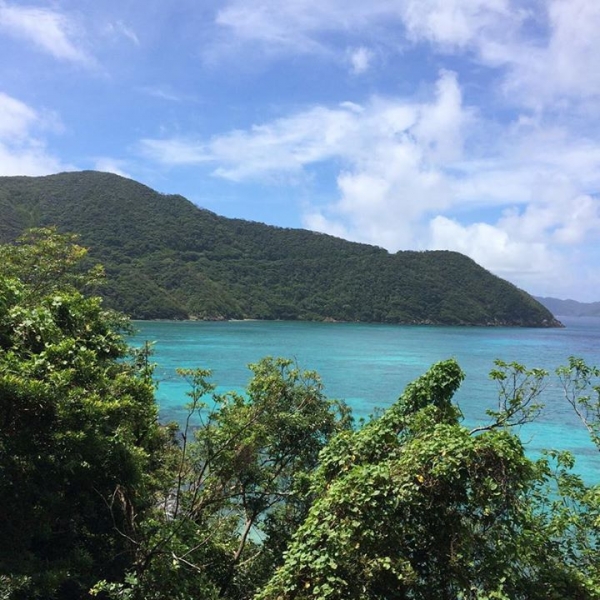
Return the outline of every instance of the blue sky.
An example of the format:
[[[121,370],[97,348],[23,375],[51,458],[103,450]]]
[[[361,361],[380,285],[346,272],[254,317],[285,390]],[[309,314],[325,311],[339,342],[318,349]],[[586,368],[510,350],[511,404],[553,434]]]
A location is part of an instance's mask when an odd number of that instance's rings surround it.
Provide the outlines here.
[[[97,169],[126,175],[165,193],[178,193],[219,214],[288,227],[303,227],[395,250],[453,249],[467,254],[483,266],[532,293],[589,301],[600,299],[600,53],[597,48],[600,23],[599,0],[237,0],[101,0],[57,0],[31,3],[0,0],[0,175],[40,175],[68,170]]]

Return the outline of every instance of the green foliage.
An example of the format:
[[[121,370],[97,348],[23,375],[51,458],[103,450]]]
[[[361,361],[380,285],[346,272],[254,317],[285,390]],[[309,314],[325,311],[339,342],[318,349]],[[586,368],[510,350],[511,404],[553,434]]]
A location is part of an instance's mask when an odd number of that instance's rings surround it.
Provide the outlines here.
[[[317,465],[319,453],[333,435],[351,424],[345,407],[324,397],[320,380],[314,373],[301,371],[289,360],[267,358],[250,367],[253,373],[245,394],[216,394],[205,370],[181,370],[179,374],[190,382],[190,402],[187,422],[180,434],[180,443],[173,454],[172,477],[165,484],[160,510],[141,527],[134,585],[119,587],[119,593],[129,593],[132,598],[174,598],[203,597],[249,598],[271,573],[279,562],[292,534],[306,517],[312,498],[309,487],[310,475]]]
[[[539,400],[546,386],[548,372],[540,368],[529,369],[516,362],[508,363],[498,359],[494,360],[495,367],[490,373],[490,378],[498,384],[498,405],[496,410],[489,409],[485,411],[491,418],[491,423],[474,429],[471,433],[475,433],[499,427],[516,427],[534,421],[540,414],[544,405]]]
[[[128,324],[122,317],[104,309],[99,298],[86,298],[75,288],[95,281],[78,268],[85,251],[72,244],[73,238],[45,230],[33,232],[16,247],[1,248],[0,279],[0,503],[7,518],[0,520],[0,574],[9,578],[15,598],[78,598],[100,577],[119,578],[128,562],[127,537],[137,516],[151,501],[152,449],[160,443],[151,378],[131,357],[121,334]]]
[[[11,245],[0,246],[0,256],[1,272],[4,278],[18,278],[27,288],[27,302],[34,303],[56,290],[62,292],[88,289],[99,284],[103,276],[103,270],[99,265],[86,269],[81,267],[87,254],[86,249],[76,244],[77,236],[73,234],[58,235],[56,228],[29,229]]]
[[[496,412],[497,424],[474,436],[458,423],[459,413],[451,406],[451,397],[463,377],[454,360],[438,364],[408,388],[398,402],[379,419],[356,433],[342,433],[323,451],[321,468],[315,479],[316,498],[306,520],[294,536],[283,565],[256,598],[261,599],[352,599],[409,598],[420,599],[493,598],[511,599],[596,598],[598,588],[575,560],[563,561],[560,535],[567,529],[544,510],[541,488],[548,476],[547,464],[537,465],[525,457],[521,442],[505,428],[511,417]],[[506,404],[510,415],[531,397],[527,390],[537,389],[536,370],[517,386],[515,397]],[[518,365],[505,365],[517,378],[525,372]]]
[[[464,376],[453,359],[438,364],[410,385],[396,403],[378,417],[354,429],[346,406],[327,399],[317,374],[302,371],[290,360],[267,358],[254,365],[245,394],[217,394],[206,370],[182,370],[178,373],[189,382],[189,414],[183,428],[157,425],[149,345],[132,354],[121,336],[130,326],[125,318],[104,308],[100,298],[83,296],[82,290],[96,284],[100,270],[85,265],[86,251],[53,230],[37,230],[10,247],[0,247],[0,499],[6,519],[0,521],[0,597],[12,600],[107,598],[127,600],[250,599],[558,600],[563,598],[600,599],[600,486],[588,486],[572,471],[573,457],[549,450],[538,462],[527,458],[514,428],[537,417],[547,372],[497,360],[491,376],[499,386],[498,408],[488,411],[491,422],[470,431],[461,425],[462,415],[452,400]],[[600,448],[600,370],[574,357],[557,371],[567,399]],[[224,253],[236,256],[235,246]]]
[[[587,429],[594,444],[600,449],[600,368],[588,366],[582,358],[570,357],[569,364],[558,369],[557,373],[563,386],[565,397]]]
[[[543,539],[549,551],[546,565],[540,565],[543,575],[543,581],[566,584],[559,579],[567,572],[570,576],[570,586],[578,591],[578,596],[573,592],[565,592],[562,597],[600,598],[600,489],[598,485],[588,486],[582,481],[581,477],[573,473],[574,459],[568,452],[547,451],[542,459],[538,462],[539,478],[531,498],[531,503],[534,525],[529,534],[534,538]]]
[[[548,311],[522,291],[486,271],[464,256],[451,252],[401,252],[392,255],[380,248],[346,241],[313,232],[278,228],[235,219],[225,219],[195,206],[181,197],[159,194],[142,185],[108,173],[81,172],[38,178],[0,177],[0,241],[10,242],[28,227],[56,225],[61,231],[78,233],[90,252],[90,258],[105,265],[108,279],[101,292],[107,304],[136,318],[245,318],[362,321],[417,324],[437,323],[453,324],[553,326],[558,324]]]

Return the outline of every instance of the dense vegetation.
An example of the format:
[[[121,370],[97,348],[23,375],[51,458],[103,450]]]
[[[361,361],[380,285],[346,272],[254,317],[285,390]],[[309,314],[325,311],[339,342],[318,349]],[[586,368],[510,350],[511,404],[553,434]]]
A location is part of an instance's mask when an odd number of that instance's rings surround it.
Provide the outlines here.
[[[85,271],[85,250],[49,229],[30,233],[16,245],[0,247],[0,500],[4,518],[0,520],[0,599],[21,600],[106,598],[137,600],[280,599],[551,600],[600,598],[600,486],[587,487],[570,469],[574,460],[567,454],[548,453],[539,460],[529,460],[514,427],[538,416],[546,372],[498,362],[492,374],[499,387],[498,406],[478,429],[466,430],[452,397],[464,377],[455,360],[442,361],[406,388],[396,404],[363,425],[353,425],[347,407],[324,397],[317,374],[301,372],[290,360],[265,359],[255,366],[246,394],[216,394],[205,370],[180,371],[189,384],[189,420],[181,426],[158,424],[147,348],[133,354],[121,338],[128,322],[83,292],[98,285],[100,270]],[[600,371],[575,358],[557,372],[567,398],[600,451]]]
[[[370,321],[374,322],[551,326],[558,325],[551,313],[524,292],[488,272],[463,255],[451,252],[401,252],[391,255],[383,249],[302,230],[283,229],[236,219],[227,219],[201,209],[179,196],[163,195],[133,181],[107,173],[81,172],[39,177],[0,177],[0,242],[10,242],[30,226],[57,226],[60,231],[79,234],[91,257],[105,266],[108,278],[102,293],[107,305],[136,318],[237,318]]]

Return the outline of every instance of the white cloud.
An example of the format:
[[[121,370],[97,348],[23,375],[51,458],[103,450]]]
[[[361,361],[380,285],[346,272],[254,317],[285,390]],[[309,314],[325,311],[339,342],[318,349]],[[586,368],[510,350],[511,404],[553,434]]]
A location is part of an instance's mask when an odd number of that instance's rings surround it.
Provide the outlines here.
[[[135,31],[130,27],[124,24],[123,21],[119,20],[108,24],[105,30],[106,34],[115,38],[125,38],[137,46],[140,46],[140,41]]]
[[[558,256],[552,252],[546,243],[538,241],[526,242],[512,236],[510,232],[499,226],[481,222],[465,226],[454,220],[441,216],[437,216],[430,221],[430,241],[428,246],[432,249],[446,249],[458,251],[469,256],[481,265],[500,275],[513,278],[525,274],[546,275],[557,272]]]
[[[287,45],[295,41],[303,40],[311,46],[319,43],[308,39],[320,32],[352,28],[366,25],[374,14],[387,13],[393,2],[382,1],[369,4],[353,0],[327,0],[317,3],[310,0],[299,0],[283,3],[272,0],[233,0],[217,13],[216,22],[241,40]]]
[[[142,154],[166,166],[170,166],[193,165],[212,161],[212,158],[208,152],[204,144],[182,139],[173,138],[171,139],[144,139],[140,141],[140,150]]]
[[[369,49],[363,46],[351,50],[349,54],[349,59],[352,73],[356,75],[362,74],[369,70],[375,54]]]
[[[411,161],[423,161],[431,165],[459,156],[462,150],[462,132],[470,118],[469,112],[461,107],[461,95],[454,73],[442,72],[437,84],[435,99],[433,103],[416,103],[400,99],[373,98],[365,107],[346,101],[335,108],[317,107],[244,130],[236,130],[202,141],[183,138],[145,139],[141,141],[141,150],[148,156],[168,166],[199,164],[209,162],[217,164],[215,175],[237,181],[260,178],[273,173],[297,173],[310,165],[334,158],[341,158],[350,166],[394,170],[386,166],[385,153],[389,151],[404,154],[407,147],[413,149]]]
[[[219,52],[238,44],[259,43],[266,52],[319,53],[324,51],[324,46],[311,35],[315,28],[320,29],[320,5],[313,5],[314,11],[303,10],[306,6],[301,2],[295,4],[267,2],[263,3],[237,1],[230,4],[218,12],[215,23],[227,32],[214,51]],[[298,27],[291,27],[294,19]]]
[[[262,180],[294,182],[308,173],[313,165],[334,161],[338,164],[337,183],[340,198],[321,211],[309,208],[306,222],[309,226],[330,232],[346,231],[346,237],[371,242],[394,249],[414,244],[415,226],[422,214],[448,206],[452,203],[452,182],[443,172],[448,164],[461,158],[464,133],[473,117],[462,105],[461,94],[455,74],[442,71],[431,102],[418,102],[402,99],[374,98],[364,106],[346,103],[334,108],[317,107],[245,130],[238,130],[203,141],[178,139],[142,139],[141,146],[143,153],[168,166],[209,164],[215,176],[235,181]]]
[[[402,17],[410,39],[417,40],[424,39],[448,48],[455,47],[468,47],[480,43],[481,38],[491,35],[496,35],[499,29],[503,30],[503,36],[520,22],[520,12],[512,9],[510,0],[406,0],[400,3]]]
[[[39,113],[21,101],[1,92],[0,93],[0,175],[42,175],[69,169],[69,165],[64,165],[60,160],[48,153],[44,141],[37,135],[36,131],[56,128],[56,117],[52,115],[47,116]]]
[[[322,0],[318,3],[308,0],[281,3],[277,0],[232,0],[218,11],[215,21],[224,33],[216,47],[211,49],[216,54],[225,48],[238,51],[248,43],[258,45],[267,55],[296,54],[318,54],[340,59],[334,38],[341,36],[349,40],[361,40],[350,54],[350,63],[356,73],[364,72],[369,66],[373,57],[364,45],[366,39],[393,54],[409,43],[425,41],[447,50],[471,51],[482,55],[484,45],[487,54],[491,55],[495,46],[505,62],[506,47],[516,35],[528,12],[514,7],[516,0],[377,0],[370,2],[359,0]]]
[[[328,43],[323,37],[326,33],[335,32],[350,35],[360,32],[370,34],[375,30],[380,41],[383,34],[387,41],[402,35],[401,25],[405,28],[408,37],[415,41],[426,40],[442,45],[463,46],[471,45],[478,36],[500,28],[505,31],[520,23],[523,11],[516,11],[512,9],[510,0],[376,0],[368,3],[360,0],[326,0],[316,3],[311,0],[298,0],[282,3],[277,0],[232,0],[217,13],[216,23],[227,30],[236,40],[244,42],[258,42],[268,45],[291,46],[299,44],[298,51],[305,52],[321,48]]]
[[[344,144],[351,135],[357,118],[356,108],[345,105],[337,109],[319,107],[265,124],[254,126],[248,130],[236,130],[229,133],[216,136],[206,142],[202,142],[178,138],[158,140],[146,139],[141,141],[142,152],[164,164],[172,166],[211,163],[217,164],[214,174],[222,178],[238,181],[263,178],[283,174],[298,174],[307,165],[329,159],[342,153]]]
[[[232,0],[218,11],[215,22],[224,34],[212,53],[224,48],[242,53],[246,44],[258,45],[266,55],[297,54],[318,54],[348,65],[359,75],[371,66],[373,57],[364,41],[375,43],[389,55],[398,57],[408,43],[427,43],[437,50],[499,69],[496,81],[502,81],[506,101],[541,110],[553,108],[565,98],[571,101],[594,98],[600,95],[600,52],[596,51],[597,33],[600,29],[600,3],[596,0],[550,0],[532,3],[525,0],[378,0],[367,3],[356,0],[323,0],[317,4],[309,0],[282,3],[277,0]],[[350,50],[341,55],[335,41],[340,38],[349,41]]]
[[[591,259],[590,249],[596,246],[595,242],[600,231],[600,198],[581,192],[575,179],[571,180],[563,172],[559,176],[549,173],[545,181],[530,182],[523,186],[522,192],[528,192],[529,200],[520,207],[514,206],[504,209],[497,220],[463,225],[455,218],[438,215],[430,221],[428,247],[435,249],[451,249],[467,254],[483,266],[525,288],[543,295],[569,295],[569,290],[574,290],[576,280],[583,281],[582,264]],[[532,157],[533,163],[527,166],[534,168],[536,157]],[[581,289],[577,291],[580,297],[586,292]],[[585,278],[590,281],[594,278],[588,273]],[[506,179],[510,179],[512,173],[506,172]]]
[[[80,29],[74,21],[66,15],[50,8],[33,7],[21,6],[0,1],[0,30],[31,42],[40,49],[58,59],[89,66],[94,64],[94,60],[83,48],[80,42],[81,34]]]
[[[429,245],[431,249],[455,250],[469,256],[485,268],[534,294],[564,297],[573,296],[575,289],[580,299],[594,300],[592,288],[586,292],[582,284],[584,280],[591,281],[590,274],[582,275],[579,271],[580,262],[575,253],[554,246],[543,238],[527,241],[520,239],[518,233],[506,228],[506,223],[491,224],[480,222],[468,225],[461,225],[458,221],[441,216],[431,219],[429,232],[430,238]]]
[[[391,250],[406,248],[423,247],[425,241],[421,235],[421,218],[430,212],[444,210],[453,204],[453,179],[446,174],[445,169],[462,158],[464,135],[474,117],[469,110],[462,106],[461,93],[455,75],[449,72],[441,72],[434,98],[429,102],[412,102],[404,100],[374,100],[359,121],[353,143],[347,142],[343,145],[349,167],[338,175],[337,180],[340,198],[321,211],[310,210],[305,218],[305,225],[335,234],[343,223],[346,237],[383,246]]]
[[[591,234],[596,234],[600,233],[600,201],[592,196],[583,194],[575,197],[568,206],[566,211],[561,213],[557,218],[558,222],[554,235],[556,241],[565,244],[575,244],[582,241]]]
[[[403,20],[409,37],[415,41],[427,41],[446,51],[464,51],[472,53],[477,60],[489,66],[504,67],[504,92],[508,100],[541,110],[555,107],[565,99],[577,101],[600,96],[600,55],[597,51],[597,33],[600,28],[600,3],[595,0],[551,0],[533,5],[517,0],[405,0],[402,4]]]
[[[528,204],[524,211],[509,210],[505,212],[499,224],[505,231],[510,232],[513,237],[529,242],[533,240],[545,239],[560,245],[569,245],[578,244],[586,240],[589,236],[600,232],[600,201],[596,198],[586,194],[579,194],[574,190],[554,190],[549,198],[542,197],[542,201]]]
[[[291,2],[281,2],[277,0],[232,0],[217,12],[215,22],[221,33],[216,43],[206,50],[206,54],[212,61],[230,53],[246,52],[246,46],[250,44],[257,55],[256,50],[269,57],[287,55],[309,54],[327,58],[344,67],[348,64],[347,51],[339,49],[330,39],[331,34],[340,34],[350,39],[361,39],[356,48],[365,45],[365,37],[377,44],[397,44],[397,33],[384,32],[380,25],[401,24],[400,4],[399,0],[380,0],[373,2],[365,2],[361,0],[323,0],[317,3],[312,0],[295,0]],[[367,55],[356,54],[359,69],[364,67]]]
[[[131,176],[124,168],[126,164],[125,161],[109,157],[98,157],[95,161],[94,170],[111,173],[122,176],[122,177],[131,178]]]
[[[510,57],[510,65],[511,69],[506,82],[507,93],[527,104],[536,107],[547,105],[553,106],[562,99],[579,100],[600,96],[600,55],[597,51],[597,33],[600,28],[600,4],[594,0],[551,0],[547,5],[549,34],[548,38],[535,45],[524,43],[514,49]]]
[[[15,146],[0,140],[0,176],[24,175],[33,176],[45,175],[49,174],[73,169],[71,165],[66,165],[59,159],[49,154],[44,144],[32,141],[25,145]]]
[[[0,139],[12,137],[19,139],[26,135],[30,127],[38,120],[38,116],[36,112],[24,103],[1,92],[0,93]]]

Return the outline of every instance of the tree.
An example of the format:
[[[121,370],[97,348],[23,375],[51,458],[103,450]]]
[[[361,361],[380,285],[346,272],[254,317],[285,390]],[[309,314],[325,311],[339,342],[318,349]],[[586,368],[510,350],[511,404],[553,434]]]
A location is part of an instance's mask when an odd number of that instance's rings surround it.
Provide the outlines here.
[[[96,282],[99,271],[83,268],[86,251],[53,230],[38,230],[10,247],[0,247],[0,502],[9,518],[0,521],[0,597],[15,599],[77,599],[95,595],[134,600],[203,598],[312,599],[600,599],[600,491],[572,473],[572,456],[550,451],[539,462],[528,459],[513,428],[537,416],[546,373],[499,361],[491,375],[499,384],[499,403],[488,424],[469,431],[452,399],[464,376],[455,360],[440,362],[409,386],[395,405],[362,427],[353,430],[346,406],[327,399],[317,374],[302,371],[290,360],[268,358],[251,367],[253,375],[245,394],[217,394],[206,370],[184,370],[179,373],[190,382],[188,419],[182,428],[158,425],[148,346],[133,354],[121,335],[128,330],[128,320],[103,308],[100,298],[86,297],[81,291]],[[600,371],[577,358],[559,371],[565,395],[598,446],[600,433]]]
[[[126,318],[103,309],[100,298],[86,297],[77,289],[96,282],[97,270],[87,271],[80,269],[86,251],[73,244],[73,236],[61,236],[53,230],[36,230],[13,246],[0,248],[0,457],[0,503],[7,518],[0,520],[0,574],[7,589],[12,586],[15,597],[40,598],[82,598],[98,578],[120,579],[131,560],[128,540],[139,513],[151,506],[155,451],[162,443],[150,374],[146,364],[131,354],[122,334],[129,328]]]
[[[305,521],[295,534],[282,566],[256,598],[262,600],[305,599],[418,599],[497,598],[512,599],[587,598],[596,597],[586,584],[585,575],[572,561],[564,563],[549,523],[533,501],[546,472],[543,468],[525,457],[521,441],[507,429],[509,424],[502,414],[499,423],[474,436],[459,423],[460,413],[450,400],[464,376],[454,360],[435,364],[429,372],[407,387],[399,401],[385,413],[359,431],[339,434],[324,451],[312,486],[316,498]]]
[[[548,531],[560,553],[563,563],[580,572],[583,585],[589,597],[600,598],[600,484],[588,485],[572,471],[575,461],[572,455],[566,452],[551,452],[540,462],[544,466],[545,486],[541,486],[537,496],[538,504],[544,510],[538,510],[538,517],[546,531]],[[566,400],[587,430],[594,445],[600,451],[600,368],[588,365],[582,358],[570,357],[567,365],[558,368],[557,372]]]
[[[349,426],[349,415],[344,405],[325,398],[320,380],[315,373],[300,371],[291,360],[266,358],[250,366],[253,375],[245,394],[216,394],[205,370],[181,370],[179,374],[190,382],[190,402],[187,421],[179,436],[180,444],[174,448],[172,477],[164,484],[162,510],[142,525],[135,571],[131,573],[130,583],[117,590],[137,598],[179,598],[202,597],[250,598],[279,563],[290,537],[305,518],[312,500],[308,484],[313,470],[317,467],[319,453],[333,435]]]
[[[582,358],[570,357],[568,365],[558,368],[557,373],[563,388],[565,398],[587,430],[593,443],[600,451],[600,371],[599,367],[589,366]]]
[[[103,277],[103,269],[100,265],[86,266],[87,249],[77,244],[78,237],[74,234],[59,234],[55,227],[31,229],[27,231],[12,244],[0,245],[0,274],[5,278],[14,278],[26,286],[27,293],[20,301],[31,304],[36,303],[54,291],[88,291],[98,286]]]

